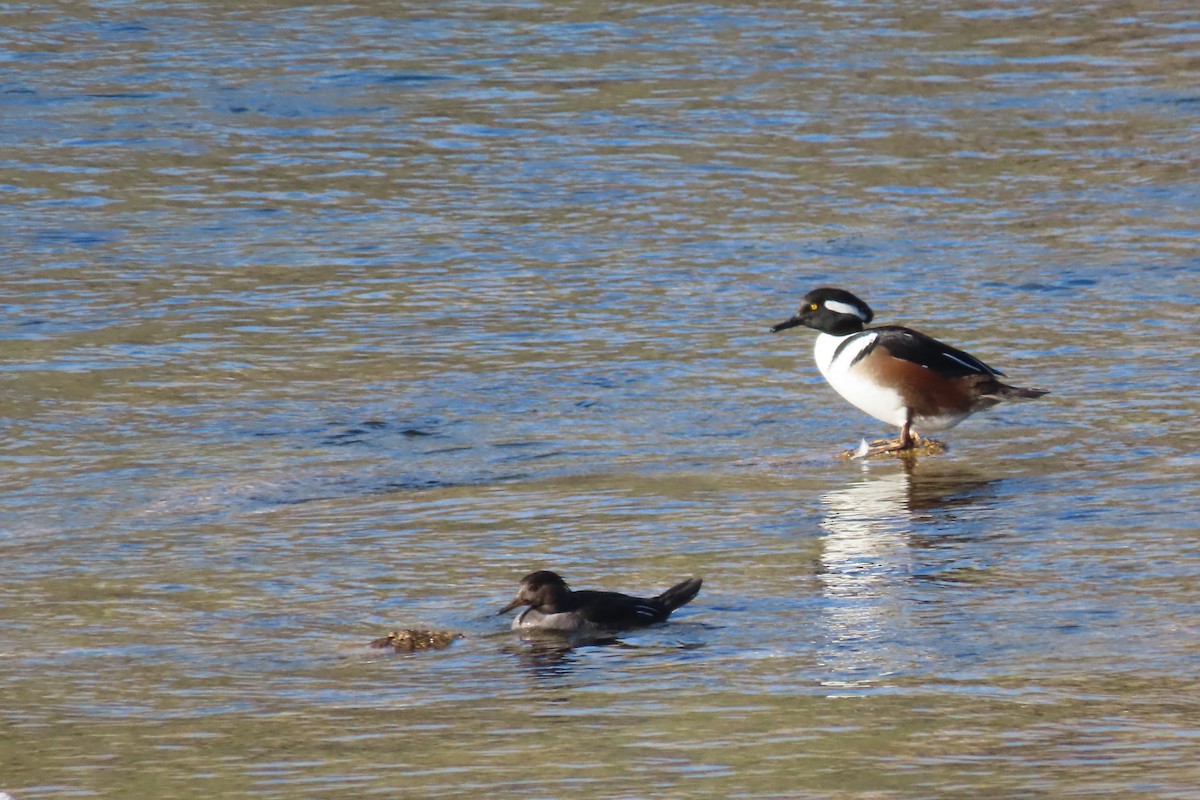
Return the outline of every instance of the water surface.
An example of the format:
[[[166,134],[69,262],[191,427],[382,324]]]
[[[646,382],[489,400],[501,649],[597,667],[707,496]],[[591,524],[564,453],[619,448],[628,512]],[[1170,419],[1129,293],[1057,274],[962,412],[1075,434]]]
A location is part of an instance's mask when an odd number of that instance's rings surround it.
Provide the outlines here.
[[[797,7],[505,4],[113,4],[0,8],[0,241],[3,248],[0,543],[0,790],[16,797],[683,797],[1193,797],[1200,781],[1195,666],[1200,655],[1200,472],[1195,331],[1199,25],[1190,6],[811,4]],[[950,451],[915,464],[841,462],[834,453],[890,431],[834,396],[811,363],[811,331],[768,334],[809,288],[832,283],[870,301],[880,322],[916,325],[1053,394],[975,417],[945,435]],[[521,641],[496,614],[527,570],[556,568],[575,585],[654,593],[689,574],[705,575],[704,591],[666,625],[571,649]],[[421,625],[464,633],[448,651],[397,657],[362,647],[384,631]]]

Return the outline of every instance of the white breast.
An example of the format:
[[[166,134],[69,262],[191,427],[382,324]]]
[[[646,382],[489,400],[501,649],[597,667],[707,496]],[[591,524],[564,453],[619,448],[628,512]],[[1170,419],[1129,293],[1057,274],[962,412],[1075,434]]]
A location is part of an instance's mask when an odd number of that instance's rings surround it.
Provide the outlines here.
[[[818,368],[829,384],[850,403],[873,417],[897,427],[902,426],[906,421],[907,410],[899,393],[889,388],[880,386],[868,378],[856,367],[850,367],[856,357],[874,342],[878,334],[870,330],[839,337],[823,333],[817,337],[814,354]],[[837,352],[844,342],[844,348]]]
[[[570,612],[551,614],[544,614],[532,608],[528,608],[512,620],[511,626],[513,630],[534,628],[544,630],[575,631],[588,630],[594,627],[581,618],[579,614]]]

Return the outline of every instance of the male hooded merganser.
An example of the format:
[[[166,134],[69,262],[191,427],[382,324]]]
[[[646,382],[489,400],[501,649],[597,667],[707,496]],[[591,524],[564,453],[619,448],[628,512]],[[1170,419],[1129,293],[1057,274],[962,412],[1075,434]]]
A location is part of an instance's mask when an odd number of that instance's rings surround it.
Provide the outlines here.
[[[900,428],[899,439],[874,445],[867,454],[907,450],[915,445],[914,428],[926,432],[950,429],[973,413],[1008,399],[1041,397],[1047,390],[1009,386],[997,380],[1002,373],[968,354],[914,330],[897,326],[865,327],[875,316],[867,304],[850,292],[833,288],[820,288],[807,293],[797,314],[771,328],[772,333],[803,324],[820,332],[814,350],[817,365],[828,383],[843,397],[864,412]]]
[[[539,570],[523,577],[515,599],[497,613],[503,614],[521,605],[531,606],[512,620],[512,629],[533,628],[562,631],[587,631],[636,627],[665,621],[673,611],[692,600],[701,588],[702,578],[691,578],[676,585],[654,598],[641,598],[614,592],[586,590],[572,591],[561,576],[551,571]]]

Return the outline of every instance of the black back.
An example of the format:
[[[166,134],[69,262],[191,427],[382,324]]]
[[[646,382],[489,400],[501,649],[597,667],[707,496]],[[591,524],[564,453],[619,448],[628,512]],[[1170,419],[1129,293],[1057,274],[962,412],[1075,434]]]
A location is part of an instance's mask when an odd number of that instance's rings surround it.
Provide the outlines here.
[[[869,331],[878,334],[873,343],[856,356],[856,360],[863,358],[875,347],[883,346],[896,357],[922,365],[947,378],[954,378],[972,375],[999,376],[1004,374],[965,352],[917,331],[898,326],[880,326]]]

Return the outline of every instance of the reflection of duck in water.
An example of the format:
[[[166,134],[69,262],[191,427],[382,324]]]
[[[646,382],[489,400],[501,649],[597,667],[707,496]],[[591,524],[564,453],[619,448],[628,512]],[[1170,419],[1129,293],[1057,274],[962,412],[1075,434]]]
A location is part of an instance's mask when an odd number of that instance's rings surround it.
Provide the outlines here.
[[[965,506],[987,508],[991,481],[946,472],[905,469],[880,474],[868,473],[845,487],[821,496],[823,537],[818,578],[823,586],[823,659],[840,675],[876,676],[900,670],[929,655],[930,638],[917,629],[921,625],[916,609],[914,581],[953,579],[958,567],[955,557],[944,546],[956,537],[939,524],[939,519]]]
[[[643,626],[665,621],[673,611],[691,601],[697,595],[702,583],[702,578],[689,578],[653,598],[642,598],[614,592],[588,590],[572,591],[560,575],[547,570],[539,570],[524,577],[514,600],[497,613],[502,614],[522,605],[530,606],[513,620],[512,629],[534,629],[573,632],[622,629]]]
[[[814,350],[818,367],[829,384],[849,402],[870,415],[901,429],[897,440],[874,443],[865,455],[912,450],[919,442],[913,427],[926,432],[951,429],[972,414],[1008,399],[1041,397],[1047,390],[1013,387],[998,380],[1002,373],[970,355],[919,332],[899,326],[864,327],[875,316],[867,304],[846,290],[822,288],[807,293],[797,314],[771,328],[772,333],[803,324],[820,332]]]
[[[955,538],[955,534],[936,530],[938,518],[964,506],[987,507],[994,482],[977,476],[964,475],[960,471],[916,469],[906,461],[903,469],[885,474],[866,474],[859,480],[841,489],[829,492],[822,496],[825,555],[823,560],[827,569],[843,570],[852,563],[886,566],[892,559],[885,554],[907,553],[911,546],[919,547],[930,544],[934,535],[939,543]]]
[[[913,528],[908,505],[910,476],[903,471],[887,475],[869,477],[840,490],[827,493],[821,499],[824,511],[821,526],[826,530],[822,560],[823,571],[834,579],[830,588],[837,589],[841,583],[835,576],[857,576],[856,581],[877,582],[885,574],[908,573],[908,536]]]
[[[910,612],[903,593],[914,568],[909,538],[913,525],[907,506],[909,476],[903,472],[877,477],[873,475],[840,490],[827,493],[821,498],[823,535],[819,577],[824,591],[822,661],[838,675],[834,682],[850,679],[872,678],[910,666],[915,656],[904,632]]]

